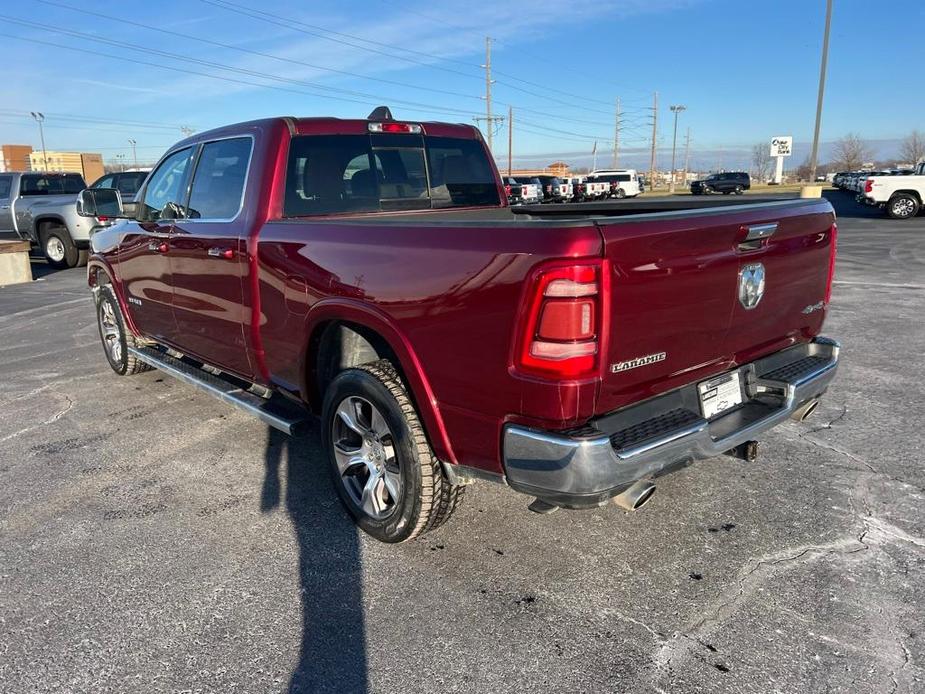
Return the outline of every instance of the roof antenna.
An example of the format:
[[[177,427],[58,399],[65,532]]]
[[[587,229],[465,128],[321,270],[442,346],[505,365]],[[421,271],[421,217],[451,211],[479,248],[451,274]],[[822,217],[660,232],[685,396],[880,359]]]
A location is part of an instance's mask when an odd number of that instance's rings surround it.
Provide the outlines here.
[[[378,120],[389,121],[394,120],[390,110],[387,106],[378,106],[368,115],[368,120]]]

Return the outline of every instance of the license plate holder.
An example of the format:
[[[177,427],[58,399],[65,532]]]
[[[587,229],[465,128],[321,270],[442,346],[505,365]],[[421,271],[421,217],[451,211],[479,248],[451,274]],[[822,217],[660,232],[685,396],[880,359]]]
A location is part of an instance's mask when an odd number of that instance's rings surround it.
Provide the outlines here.
[[[743,400],[740,375],[737,370],[699,383],[697,387],[701,410],[703,417],[708,420],[715,418],[721,414],[742,404]]]

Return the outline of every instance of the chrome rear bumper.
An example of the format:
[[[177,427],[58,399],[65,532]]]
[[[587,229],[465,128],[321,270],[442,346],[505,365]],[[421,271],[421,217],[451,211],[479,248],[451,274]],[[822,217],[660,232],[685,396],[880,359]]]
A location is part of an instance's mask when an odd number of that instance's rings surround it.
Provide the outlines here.
[[[835,376],[838,363],[839,343],[822,336],[809,343],[791,347],[738,368],[743,386],[743,405],[709,420],[701,417],[696,383],[602,417],[572,432],[546,432],[508,424],[503,433],[503,460],[507,482],[513,488],[563,506],[584,507],[597,505],[620,493],[638,479],[656,475],[692,461],[716,456],[757,437],[795,414],[803,405],[823,394]]]

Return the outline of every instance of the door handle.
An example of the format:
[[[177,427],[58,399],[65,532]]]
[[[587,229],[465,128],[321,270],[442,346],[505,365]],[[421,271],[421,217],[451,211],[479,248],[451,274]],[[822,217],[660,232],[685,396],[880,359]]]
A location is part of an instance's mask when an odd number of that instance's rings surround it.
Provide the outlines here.
[[[235,251],[230,248],[213,247],[208,249],[208,255],[212,257],[217,257],[227,259],[233,259],[235,255]]]
[[[166,241],[153,241],[148,244],[148,250],[151,251],[161,253],[167,253],[169,250],[169,246]]]

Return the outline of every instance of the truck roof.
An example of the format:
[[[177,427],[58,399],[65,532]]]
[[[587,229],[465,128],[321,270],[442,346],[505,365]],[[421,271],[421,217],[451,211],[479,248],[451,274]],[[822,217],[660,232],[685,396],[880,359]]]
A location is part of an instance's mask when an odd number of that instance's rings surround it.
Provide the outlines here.
[[[293,135],[306,135],[365,134],[369,132],[369,122],[389,122],[390,119],[344,119],[332,117],[305,117],[279,116],[271,118],[253,120],[228,125],[194,134],[175,144],[171,149],[186,143],[193,143],[260,129],[281,124],[285,124]],[[481,132],[474,126],[470,125],[408,119],[392,119],[392,122],[420,125],[425,135],[471,139],[481,139]]]

